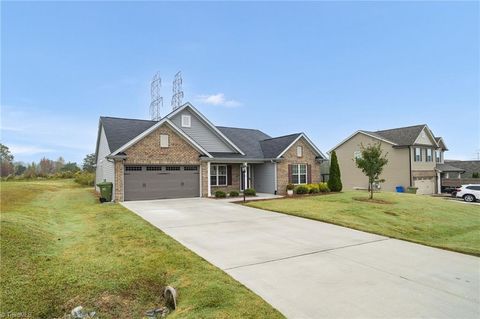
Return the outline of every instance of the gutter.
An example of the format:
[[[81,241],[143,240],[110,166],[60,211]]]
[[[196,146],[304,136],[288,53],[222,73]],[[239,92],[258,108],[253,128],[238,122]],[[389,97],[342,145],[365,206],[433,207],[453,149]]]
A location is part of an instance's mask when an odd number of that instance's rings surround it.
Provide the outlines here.
[[[267,158],[263,159],[255,158],[214,158],[200,157],[200,161],[207,162],[211,162],[232,163],[242,163],[246,162],[253,163],[261,163],[273,161],[280,161],[284,159],[272,158]]]

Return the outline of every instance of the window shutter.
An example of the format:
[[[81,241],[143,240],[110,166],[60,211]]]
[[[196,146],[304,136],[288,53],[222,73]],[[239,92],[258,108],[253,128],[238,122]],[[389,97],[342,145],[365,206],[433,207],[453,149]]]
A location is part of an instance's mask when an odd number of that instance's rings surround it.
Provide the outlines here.
[[[308,164],[307,167],[307,184],[308,184],[312,183],[311,174],[311,164]]]
[[[227,165],[227,185],[232,185],[232,165]]]
[[[292,183],[292,166],[290,163],[288,166],[288,183]]]

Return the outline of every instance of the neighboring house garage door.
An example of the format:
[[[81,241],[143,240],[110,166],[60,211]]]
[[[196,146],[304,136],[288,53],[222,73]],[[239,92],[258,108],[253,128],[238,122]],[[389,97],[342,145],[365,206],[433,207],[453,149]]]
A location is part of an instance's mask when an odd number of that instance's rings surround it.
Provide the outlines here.
[[[124,190],[125,200],[141,200],[190,197],[199,197],[199,166],[172,165],[166,166],[126,165],[124,180],[125,186]]]
[[[435,182],[433,178],[416,178],[414,182],[414,186],[418,188],[417,193],[418,194],[433,194],[434,192],[435,186]]]

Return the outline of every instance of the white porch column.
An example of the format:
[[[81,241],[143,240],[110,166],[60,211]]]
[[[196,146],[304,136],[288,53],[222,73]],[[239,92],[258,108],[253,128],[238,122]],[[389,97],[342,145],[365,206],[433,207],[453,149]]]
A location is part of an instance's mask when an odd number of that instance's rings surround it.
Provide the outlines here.
[[[441,173],[439,172],[437,172],[437,193],[440,194],[441,194]]]
[[[245,169],[244,176],[244,192],[248,187],[248,165],[249,164],[245,163],[243,164]]]
[[[211,185],[210,174],[211,174],[210,172],[211,168],[210,164],[212,163],[208,162],[207,163],[207,177],[206,175],[207,181],[207,196],[210,197],[211,197]]]

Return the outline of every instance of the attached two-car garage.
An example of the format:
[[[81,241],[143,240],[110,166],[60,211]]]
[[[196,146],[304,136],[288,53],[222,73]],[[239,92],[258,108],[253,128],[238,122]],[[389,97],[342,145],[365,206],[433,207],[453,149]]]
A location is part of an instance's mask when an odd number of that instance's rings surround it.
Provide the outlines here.
[[[200,181],[199,166],[191,165],[126,165],[124,171],[124,196],[125,200],[150,200],[155,199],[178,198],[198,197],[200,194]]]

